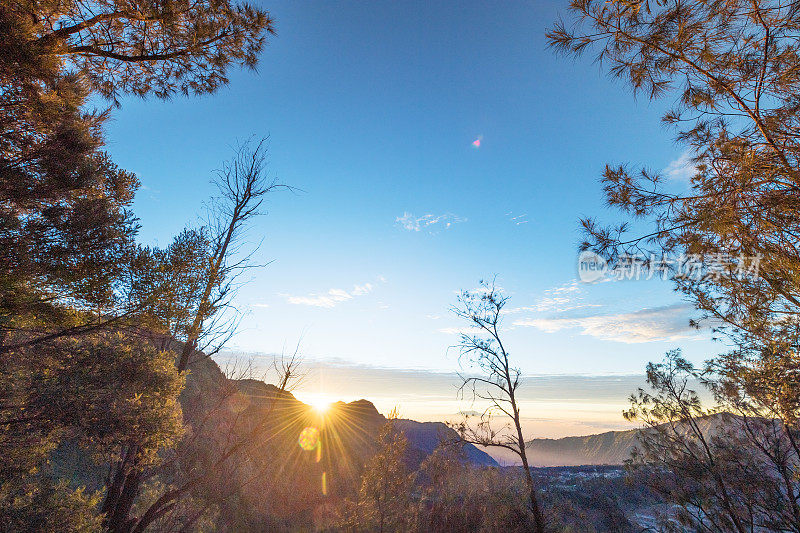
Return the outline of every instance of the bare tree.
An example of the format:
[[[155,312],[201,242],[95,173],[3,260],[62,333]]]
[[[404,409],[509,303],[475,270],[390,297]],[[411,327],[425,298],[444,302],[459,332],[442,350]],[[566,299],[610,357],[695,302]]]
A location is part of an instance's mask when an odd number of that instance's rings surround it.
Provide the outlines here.
[[[215,182],[221,194],[211,202],[207,227],[210,234],[211,248],[205,282],[197,304],[197,311],[187,329],[185,342],[178,363],[178,371],[187,369],[192,354],[202,342],[205,354],[214,353],[230,338],[238,322],[230,302],[235,290],[235,281],[244,270],[251,267],[249,260],[252,252],[237,260],[233,258],[240,255],[240,238],[248,222],[259,213],[266,195],[277,190],[292,188],[266,176],[266,138],[255,141],[248,141],[237,147],[235,157],[218,171]]]
[[[241,237],[249,221],[258,214],[268,192],[291,188],[266,177],[266,138],[255,141],[248,141],[238,146],[234,157],[217,172],[215,181],[220,195],[210,203],[207,225],[197,232],[184,232],[166,252],[166,274],[147,289],[171,301],[160,303],[151,315],[157,329],[170,335],[164,348],[175,348],[173,341],[180,341],[176,368],[183,373],[199,355],[207,357],[217,352],[235,332],[239,315],[231,300],[236,291],[238,277],[249,267],[252,252],[242,254]],[[139,520],[129,516],[146,475],[140,461],[138,447],[133,446],[125,450],[109,478],[109,488],[102,508],[106,529],[117,532],[138,531],[173,508],[176,500],[197,485],[198,481],[190,481],[166,493]],[[218,465],[222,465],[245,444],[231,446],[221,453]],[[282,369],[285,374],[296,369],[295,359]],[[178,456],[169,459],[170,463],[180,462],[180,452]],[[251,442],[253,435],[241,437],[244,442]],[[186,261],[202,263],[198,265],[187,265]],[[283,376],[280,380],[285,387],[287,377]],[[152,299],[145,290],[144,300]]]
[[[471,328],[461,333],[458,346],[461,360],[479,375],[461,375],[462,384],[459,390],[459,395],[471,394],[473,402],[489,403],[480,416],[480,421],[474,426],[467,417],[455,427],[464,442],[490,447],[497,447],[509,450],[519,456],[523,467],[536,532],[543,532],[545,528],[543,515],[534,481],[529,468],[516,393],[520,382],[521,371],[512,362],[500,335],[503,309],[508,299],[492,281],[481,281],[478,290],[462,291],[458,299],[459,303],[452,309],[455,314],[469,323]],[[507,419],[506,423],[498,428],[492,422],[498,414]]]

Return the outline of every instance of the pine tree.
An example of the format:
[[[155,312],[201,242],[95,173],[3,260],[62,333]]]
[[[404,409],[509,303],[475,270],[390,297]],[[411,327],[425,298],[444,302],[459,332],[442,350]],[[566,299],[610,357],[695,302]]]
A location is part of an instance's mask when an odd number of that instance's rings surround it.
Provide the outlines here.
[[[235,65],[254,67],[266,35],[273,31],[271,18],[259,8],[227,1],[53,1],[11,0],[0,3],[0,441],[2,480],[0,507],[9,529],[73,528],[62,512],[75,512],[75,525],[93,522],[92,509],[98,498],[50,481],[41,472],[52,449],[69,438],[107,459],[134,463],[133,476],[153,461],[158,451],[173,444],[182,431],[176,400],[182,384],[173,356],[144,342],[142,332],[158,323],[161,335],[181,327],[186,317],[175,313],[173,299],[191,288],[175,284],[198,274],[155,256],[156,279],[145,280],[141,267],[147,254],[135,247],[136,221],[130,209],[138,183],[134,175],[117,167],[103,150],[102,127],[110,112],[88,109],[91,96],[100,94],[118,105],[122,94],[167,98],[174,94],[211,93],[227,82],[227,70]],[[183,250],[173,249],[165,259],[209,252],[186,233]],[[137,491],[128,491],[117,509],[129,509]],[[203,311],[206,318],[213,314],[213,303]],[[119,490],[112,481],[106,494]]]
[[[229,0],[202,0],[197,2],[165,0],[101,0],[86,2],[76,0],[41,2],[30,0],[11,0],[4,3],[0,15],[4,29],[3,47],[15,61],[20,57],[49,65],[61,63],[68,69],[80,73],[95,91],[114,99],[123,94],[166,98],[176,93],[197,94],[212,92],[228,82],[227,73],[231,65],[255,67],[267,34],[274,34],[273,21],[266,12],[247,3],[236,3]]]
[[[616,227],[605,227],[591,219],[581,221],[588,237],[581,247],[607,255],[613,265],[632,255],[645,256],[645,266],[664,268],[680,290],[731,344],[734,348],[697,371],[677,354],[671,354],[666,363],[647,367],[652,392],[640,391],[629,414],[653,427],[663,422],[667,430],[645,434],[643,461],[671,474],[673,486],[662,485],[662,493],[686,509],[693,527],[743,531],[751,528],[798,529],[796,481],[800,460],[797,419],[800,324],[800,224],[798,194],[800,183],[800,56],[798,52],[799,6],[795,3],[739,1],[721,2],[704,0],[651,2],[636,0],[576,0],[570,4],[574,26],[561,22],[547,35],[555,49],[576,55],[595,49],[597,59],[635,90],[653,98],[675,97],[675,104],[662,120],[677,129],[676,139],[687,147],[694,168],[687,192],[678,192],[661,173],[608,164],[603,175],[605,201],[626,215],[626,222]],[[699,378],[712,392],[719,409],[737,414],[725,419],[716,439],[702,434],[696,421],[709,414],[685,387],[687,377]],[[650,231],[630,234],[630,221],[651,224]],[[704,268],[687,273],[682,258],[689,257]]]
[[[678,129],[676,139],[687,147],[695,168],[687,193],[676,193],[661,173],[645,170],[635,171],[624,165],[607,165],[603,177],[605,201],[631,218],[617,227],[604,227],[591,218],[582,221],[588,237],[582,246],[607,255],[613,264],[626,254],[653,257],[706,317],[720,323],[739,345],[749,345],[757,352],[777,339],[797,337],[797,315],[800,310],[800,222],[797,190],[800,185],[800,109],[797,95],[800,90],[800,56],[797,52],[798,6],[792,3],[761,2],[671,1],[662,2],[577,0],[570,5],[577,23],[572,28],[561,22],[547,35],[555,49],[577,55],[593,49],[612,74],[651,98],[675,97],[675,104],[662,120]],[[703,275],[689,274],[679,260],[681,256],[701,262]],[[652,224],[651,230],[630,235],[630,220]]]

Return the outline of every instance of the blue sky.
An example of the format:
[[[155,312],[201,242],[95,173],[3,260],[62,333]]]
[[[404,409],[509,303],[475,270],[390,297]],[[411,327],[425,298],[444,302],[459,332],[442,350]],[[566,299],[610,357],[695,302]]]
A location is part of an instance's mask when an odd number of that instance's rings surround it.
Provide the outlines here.
[[[658,121],[667,102],[638,101],[622,83],[612,80],[589,58],[578,60],[557,56],[546,47],[545,31],[565,8],[565,3],[274,2],[264,4],[277,21],[277,34],[264,49],[258,70],[233,72],[230,85],[212,96],[168,101],[125,99],[109,125],[107,141],[115,161],[137,174],[143,185],[134,208],[142,223],[141,242],[164,245],[185,225],[196,223],[204,201],[214,192],[208,180],[238,140],[269,134],[270,173],[303,192],[275,194],[269,201],[268,214],[253,223],[247,238],[262,243],[254,261],[273,263],[255,272],[235,302],[247,315],[230,347],[245,353],[274,353],[302,338],[303,353],[311,360],[402,369],[455,370],[458,358],[446,348],[457,340],[452,331],[460,325],[448,310],[458,292],[495,273],[517,311],[506,316],[508,343],[525,373],[598,375],[642,373],[645,363],[678,346],[698,362],[722,348],[686,331],[689,312],[667,282],[648,281],[583,285],[575,284],[579,217],[589,214],[613,221],[616,215],[603,207],[598,177],[605,163],[623,163],[675,170],[675,187],[681,187],[682,150]]]

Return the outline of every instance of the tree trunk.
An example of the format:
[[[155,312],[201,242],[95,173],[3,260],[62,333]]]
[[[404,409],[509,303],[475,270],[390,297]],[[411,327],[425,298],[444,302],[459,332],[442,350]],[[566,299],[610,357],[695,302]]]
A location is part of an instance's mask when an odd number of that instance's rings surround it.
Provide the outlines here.
[[[525,477],[529,492],[529,497],[531,509],[534,516],[534,526],[536,533],[544,533],[545,529],[545,523],[543,514],[539,503],[535,485],[530,470],[528,461],[523,433],[521,427],[519,412],[516,402],[515,395],[512,393],[510,397],[514,417],[514,422],[517,433],[519,453],[521,459],[525,470]]]
[[[521,457],[525,471],[527,485],[528,485],[531,510],[534,516],[534,524],[536,533],[544,533],[545,529],[544,518],[538,499],[536,488],[532,478],[526,455],[523,447],[523,451]]]
[[[131,459],[126,458],[115,473],[113,484],[109,490],[102,508],[104,515],[103,525],[106,531],[117,533],[128,533],[132,523],[129,515],[140,489],[142,475],[135,458]]]

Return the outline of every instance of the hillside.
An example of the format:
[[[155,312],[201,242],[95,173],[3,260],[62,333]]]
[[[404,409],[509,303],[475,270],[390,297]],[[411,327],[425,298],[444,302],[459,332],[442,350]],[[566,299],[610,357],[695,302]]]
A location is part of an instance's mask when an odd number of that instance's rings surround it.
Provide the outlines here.
[[[639,430],[627,430],[625,431],[612,431],[594,435],[584,436],[568,437],[557,439],[533,439],[527,443],[526,448],[530,464],[536,466],[616,465],[621,464],[630,456],[631,449],[635,446]]]
[[[322,414],[292,395],[262,381],[247,379],[223,382],[224,388],[235,390],[225,401],[223,427],[232,419],[235,434],[243,435],[263,424],[260,437],[239,461],[230,478],[232,485],[238,486],[236,504],[229,507],[230,498],[223,503],[223,514],[241,521],[235,526],[242,530],[274,529],[281,530],[288,524],[304,523],[311,524],[315,515],[358,488],[364,465],[375,452],[378,432],[387,420],[370,401],[362,399],[348,403],[338,402],[333,404]],[[405,460],[410,470],[416,470],[442,440],[453,440],[456,436],[455,431],[440,423],[423,423],[411,420],[396,420],[397,424],[408,438],[409,444]],[[464,449],[467,460],[480,465],[497,465],[490,456],[468,444]],[[198,420],[203,410],[188,414],[185,409],[193,402],[188,396],[183,403],[188,419]],[[315,436],[313,443],[303,442],[303,436],[310,430]],[[209,369],[212,375],[219,370]],[[273,522],[264,522],[269,516]]]
[[[533,439],[526,443],[529,465],[537,467],[572,466],[593,465],[622,465],[630,456],[631,451],[637,443],[637,438],[642,429],[611,431],[592,435],[567,437],[556,439],[543,438]],[[519,464],[519,458],[506,450],[489,450],[493,458],[503,465],[514,465]],[[723,415],[714,415],[701,421],[703,431],[713,431],[715,426]]]

